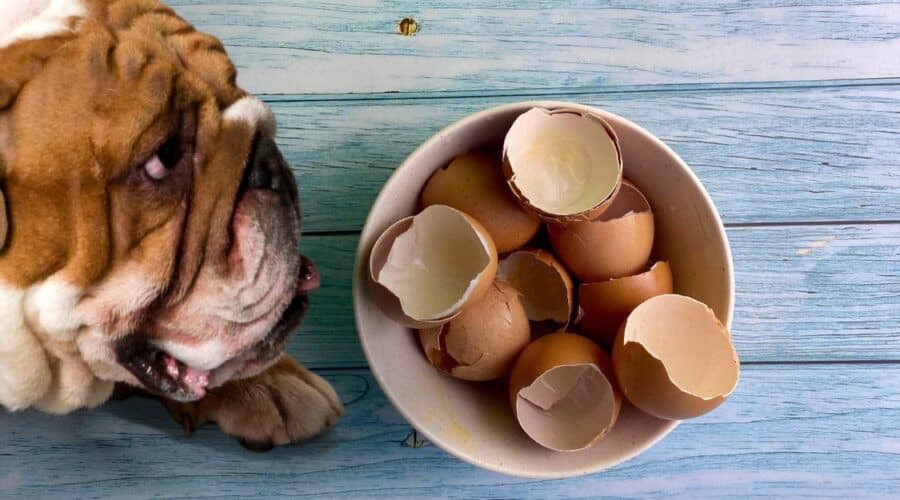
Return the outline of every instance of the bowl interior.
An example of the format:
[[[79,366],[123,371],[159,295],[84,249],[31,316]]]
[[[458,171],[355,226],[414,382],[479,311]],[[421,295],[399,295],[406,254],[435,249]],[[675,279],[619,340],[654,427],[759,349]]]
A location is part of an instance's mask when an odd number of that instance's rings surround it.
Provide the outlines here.
[[[428,363],[413,332],[385,317],[372,300],[366,277],[368,255],[374,241],[392,222],[414,213],[421,188],[433,172],[460,154],[480,146],[499,144],[515,117],[534,106],[557,107],[565,106],[592,110],[607,119],[619,137],[623,152],[624,174],[645,193],[652,206],[656,223],[655,258],[669,261],[673,271],[676,291],[709,304],[726,326],[730,326],[733,303],[733,282],[730,253],[723,227],[713,204],[695,176],[673,151],[640,127],[620,117],[593,108],[559,102],[531,102],[502,106],[471,115],[443,130],[417,149],[397,170],[375,201],[361,236],[354,279],[354,304],[359,335],[372,371],[387,396],[408,421],[435,444],[466,461],[494,471],[526,477],[565,477],[602,470],[635,456],[670,432],[678,423],[646,416],[626,403],[613,431],[595,446],[579,452],[561,453],[549,451],[532,442],[520,429],[508,407],[505,383],[473,384],[442,375]]]

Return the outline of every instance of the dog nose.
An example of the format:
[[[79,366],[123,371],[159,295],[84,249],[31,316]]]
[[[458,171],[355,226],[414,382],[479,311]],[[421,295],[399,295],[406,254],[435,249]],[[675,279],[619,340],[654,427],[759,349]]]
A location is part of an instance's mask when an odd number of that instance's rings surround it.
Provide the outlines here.
[[[298,278],[297,289],[297,293],[308,293],[320,287],[321,283],[321,278],[318,269],[308,257],[304,255],[301,255],[301,270]]]
[[[288,188],[288,180],[286,176],[289,172],[289,167],[272,139],[261,138],[258,139],[249,159],[245,174],[247,187],[251,189],[265,189],[284,193]]]

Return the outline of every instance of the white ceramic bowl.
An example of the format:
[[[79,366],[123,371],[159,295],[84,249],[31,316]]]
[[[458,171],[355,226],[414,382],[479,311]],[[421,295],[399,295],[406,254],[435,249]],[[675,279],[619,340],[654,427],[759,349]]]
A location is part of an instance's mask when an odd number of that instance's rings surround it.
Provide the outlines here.
[[[366,276],[368,256],[375,240],[391,223],[414,213],[421,188],[432,173],[457,155],[486,144],[499,144],[512,122],[521,113],[537,105],[548,108],[565,107],[589,110],[607,119],[621,140],[625,175],[639,187],[651,203],[656,223],[656,255],[672,264],[676,292],[694,297],[710,306],[725,325],[730,327],[734,303],[733,272],[730,250],[722,223],[711,199],[689,167],[664,143],[632,122],[603,110],[571,103],[539,101],[510,104],[481,111],[452,124],[428,140],[402,163],[380,192],[368,216],[357,251],[353,287],[355,314],[359,336],[372,373],[393,405],[426,438],[448,452],[479,467],[510,475],[539,478],[569,477],[603,470],[638,455],[672,431],[678,422],[655,419],[626,404],[612,432],[595,446],[573,453],[552,452],[537,445],[522,432],[508,408],[504,384],[477,384],[457,380],[439,373],[428,363],[413,332],[388,319],[373,302]]]

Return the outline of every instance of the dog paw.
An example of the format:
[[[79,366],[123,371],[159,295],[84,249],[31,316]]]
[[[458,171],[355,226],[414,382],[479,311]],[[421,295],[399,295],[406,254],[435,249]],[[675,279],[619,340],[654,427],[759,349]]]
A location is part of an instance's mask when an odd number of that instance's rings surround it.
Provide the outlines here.
[[[320,435],[333,425],[344,412],[343,406],[330,384],[289,357],[285,355],[280,361],[266,371],[254,377],[233,381],[212,390],[201,400],[189,403],[181,403],[168,400],[163,401],[170,414],[185,430],[188,435],[206,422],[216,422],[224,432],[237,438],[247,448],[256,451],[266,451],[274,446],[300,442]]]

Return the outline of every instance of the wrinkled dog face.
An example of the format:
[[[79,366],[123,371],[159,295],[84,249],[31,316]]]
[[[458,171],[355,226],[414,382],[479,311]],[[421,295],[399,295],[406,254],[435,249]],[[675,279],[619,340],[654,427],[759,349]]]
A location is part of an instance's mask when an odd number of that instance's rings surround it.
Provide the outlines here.
[[[5,142],[6,190],[12,227],[11,237],[0,259],[0,280],[25,288],[25,321],[46,347],[74,345],[93,373],[100,379],[129,382],[179,400],[198,399],[209,388],[232,378],[250,376],[269,366],[279,355],[306,308],[306,292],[317,284],[315,268],[297,253],[302,215],[293,176],[273,142],[274,122],[269,108],[234,85],[235,71],[218,40],[198,32],[159,3],[134,0],[77,2],[83,12],[69,21],[70,29],[59,36],[10,44],[0,56],[0,110],[7,109],[0,122],[0,144]]]

